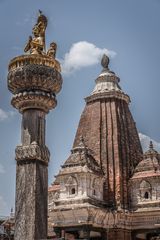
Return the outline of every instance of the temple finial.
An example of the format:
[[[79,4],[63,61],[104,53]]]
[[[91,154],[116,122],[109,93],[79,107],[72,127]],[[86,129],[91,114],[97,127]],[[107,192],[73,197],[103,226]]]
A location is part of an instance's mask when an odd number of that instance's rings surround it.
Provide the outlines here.
[[[105,54],[103,54],[101,62],[101,64],[104,69],[108,69],[109,61],[110,61],[108,56]]]
[[[149,148],[151,151],[153,148],[153,143],[154,142],[150,141]]]
[[[42,15],[42,12],[39,8],[39,15]]]

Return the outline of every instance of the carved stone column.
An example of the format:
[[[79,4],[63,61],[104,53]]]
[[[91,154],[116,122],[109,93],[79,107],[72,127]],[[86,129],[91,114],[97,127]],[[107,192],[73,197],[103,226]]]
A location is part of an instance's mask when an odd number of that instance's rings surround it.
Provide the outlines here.
[[[61,90],[62,80],[60,72],[60,65],[56,60],[51,58],[46,55],[35,55],[23,55],[15,58],[9,63],[8,86],[9,90],[14,94],[11,103],[22,115],[22,126],[21,145],[16,147],[16,159],[17,163],[16,178],[16,201],[15,224],[15,240],[20,240],[47,239],[47,204],[48,182],[48,165],[50,154],[48,149],[45,144],[45,115],[56,106],[56,94]]]

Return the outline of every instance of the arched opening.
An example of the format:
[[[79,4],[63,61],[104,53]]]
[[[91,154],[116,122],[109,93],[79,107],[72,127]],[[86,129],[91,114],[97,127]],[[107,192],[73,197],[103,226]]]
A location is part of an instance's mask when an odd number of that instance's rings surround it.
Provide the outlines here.
[[[144,197],[145,199],[149,199],[149,193],[147,192],[145,192]]]
[[[151,201],[152,197],[152,186],[149,181],[147,181],[143,180],[140,184],[140,191],[141,201],[148,200],[150,199]]]
[[[70,176],[67,181],[66,186],[65,184],[66,188],[68,197],[75,197],[78,193],[78,185],[77,180],[74,176]]]
[[[76,190],[75,192],[75,188],[72,188],[71,191],[72,196],[74,193],[75,195]]]

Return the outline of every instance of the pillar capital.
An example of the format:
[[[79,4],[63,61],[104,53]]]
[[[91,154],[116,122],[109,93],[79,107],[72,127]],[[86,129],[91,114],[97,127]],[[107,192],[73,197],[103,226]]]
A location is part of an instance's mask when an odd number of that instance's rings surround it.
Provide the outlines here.
[[[50,109],[55,108],[57,103],[56,98],[56,94],[61,90],[62,84],[62,78],[60,72],[60,65],[58,61],[49,57],[46,55],[23,55],[12,59],[9,65],[8,82],[8,88],[14,95],[12,99],[11,104],[16,108],[22,113],[25,109],[40,109],[45,112],[48,113]]]

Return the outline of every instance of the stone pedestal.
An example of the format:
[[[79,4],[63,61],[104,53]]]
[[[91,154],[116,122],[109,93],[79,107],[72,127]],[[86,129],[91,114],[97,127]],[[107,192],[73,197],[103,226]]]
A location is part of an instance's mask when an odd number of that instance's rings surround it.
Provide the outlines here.
[[[60,64],[54,59],[52,59],[47,56],[39,55],[23,55],[12,60],[9,65],[8,84],[8,88],[14,95],[11,102],[13,107],[17,108],[22,115],[22,126],[21,145],[16,147],[16,159],[17,163],[16,178],[16,201],[15,224],[15,240],[34,240],[47,239],[47,211],[48,173],[49,151],[45,144],[45,116],[50,110],[56,106],[56,94],[61,90],[62,80],[60,73]]]

